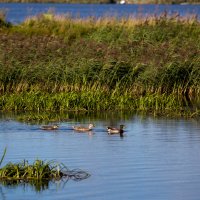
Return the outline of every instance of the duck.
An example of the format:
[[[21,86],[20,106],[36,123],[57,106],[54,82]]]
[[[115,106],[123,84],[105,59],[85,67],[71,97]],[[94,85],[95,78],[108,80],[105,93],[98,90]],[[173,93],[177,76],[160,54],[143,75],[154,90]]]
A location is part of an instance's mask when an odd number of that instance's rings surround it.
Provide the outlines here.
[[[120,128],[107,127],[108,134],[120,134],[120,136],[122,136],[124,131],[124,129],[123,131],[124,125],[120,125]]]
[[[72,128],[76,131],[84,132],[91,131],[94,126],[95,128],[94,124],[89,124],[88,127],[78,126],[72,126]]]
[[[57,125],[44,125],[40,127],[40,129],[45,130],[57,130],[59,126]]]

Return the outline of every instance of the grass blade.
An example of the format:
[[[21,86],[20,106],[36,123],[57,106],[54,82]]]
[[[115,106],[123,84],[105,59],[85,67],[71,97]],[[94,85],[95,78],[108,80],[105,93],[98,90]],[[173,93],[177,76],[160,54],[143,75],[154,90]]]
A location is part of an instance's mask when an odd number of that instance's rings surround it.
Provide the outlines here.
[[[6,154],[7,148],[8,147],[5,147],[4,152],[3,154],[0,162],[0,167],[2,163]]]

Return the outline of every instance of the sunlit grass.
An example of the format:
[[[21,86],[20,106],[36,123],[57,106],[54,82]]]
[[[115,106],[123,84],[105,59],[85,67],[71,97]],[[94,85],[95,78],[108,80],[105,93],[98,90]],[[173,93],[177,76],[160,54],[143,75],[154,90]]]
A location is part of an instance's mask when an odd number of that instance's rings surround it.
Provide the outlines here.
[[[72,170],[70,171],[67,167],[62,164],[57,163],[53,161],[46,162],[41,160],[35,160],[33,164],[29,164],[27,160],[25,160],[19,163],[9,163],[0,169],[0,180],[10,180],[8,181],[15,180],[20,180],[24,181],[35,180],[58,180],[62,178],[83,179],[84,179],[90,176],[89,174],[83,171],[79,170]]]
[[[84,171],[80,170],[69,170],[64,164],[56,162],[57,161],[45,161],[37,159],[31,164],[26,160],[20,161],[22,162],[14,163],[10,162],[4,166],[0,168],[0,182],[12,184],[16,184],[16,180],[19,183],[26,182],[30,182],[37,185],[37,184],[48,181],[52,181],[64,179],[66,180],[70,179],[77,180],[82,180],[87,178],[91,175],[90,174]],[[6,153],[6,147],[3,154],[3,155],[1,159],[0,164],[1,165]]]
[[[200,24],[195,16],[184,18],[177,15],[171,16],[164,13],[160,16],[155,16],[144,18],[135,18],[121,19],[105,17],[101,18],[74,19],[69,16],[58,16],[50,12],[28,19],[21,24],[10,27],[4,27],[0,34],[0,94],[0,110],[42,111],[46,110],[53,111],[84,110],[141,110],[165,110],[180,111],[188,107],[199,109],[192,103],[198,100],[200,92]]]

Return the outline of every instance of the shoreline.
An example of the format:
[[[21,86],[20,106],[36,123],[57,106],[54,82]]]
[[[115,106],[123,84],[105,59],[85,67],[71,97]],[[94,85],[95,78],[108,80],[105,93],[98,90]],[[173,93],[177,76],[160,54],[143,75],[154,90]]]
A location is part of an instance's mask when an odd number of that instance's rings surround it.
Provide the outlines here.
[[[34,0],[4,0],[6,1],[1,1],[0,3],[23,3],[53,3],[58,4],[62,3],[67,4],[113,4],[130,5],[145,5],[149,4],[160,5],[164,4],[162,5],[200,5],[200,2],[195,2],[197,1],[191,2],[175,2],[173,1],[169,2],[165,2],[165,0],[164,0],[160,2],[156,1],[152,1],[142,2],[140,0],[132,2],[124,2],[123,0],[122,4],[120,1],[109,0],[95,1],[96,0],[77,1],[59,0],[60,1],[52,0],[43,1],[45,0],[38,1]]]

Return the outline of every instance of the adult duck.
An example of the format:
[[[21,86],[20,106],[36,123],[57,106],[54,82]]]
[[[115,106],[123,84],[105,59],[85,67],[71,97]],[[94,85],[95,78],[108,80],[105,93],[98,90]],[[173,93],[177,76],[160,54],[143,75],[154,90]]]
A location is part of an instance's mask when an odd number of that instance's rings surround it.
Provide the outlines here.
[[[57,125],[44,125],[40,127],[40,129],[45,130],[57,130],[59,126]]]
[[[120,128],[108,127],[107,128],[108,134],[120,134],[120,136],[123,136],[124,129],[123,131],[124,125],[120,125]]]
[[[72,126],[72,128],[76,131],[84,132],[91,131],[94,126],[94,124],[89,124],[88,127],[80,126]]]

